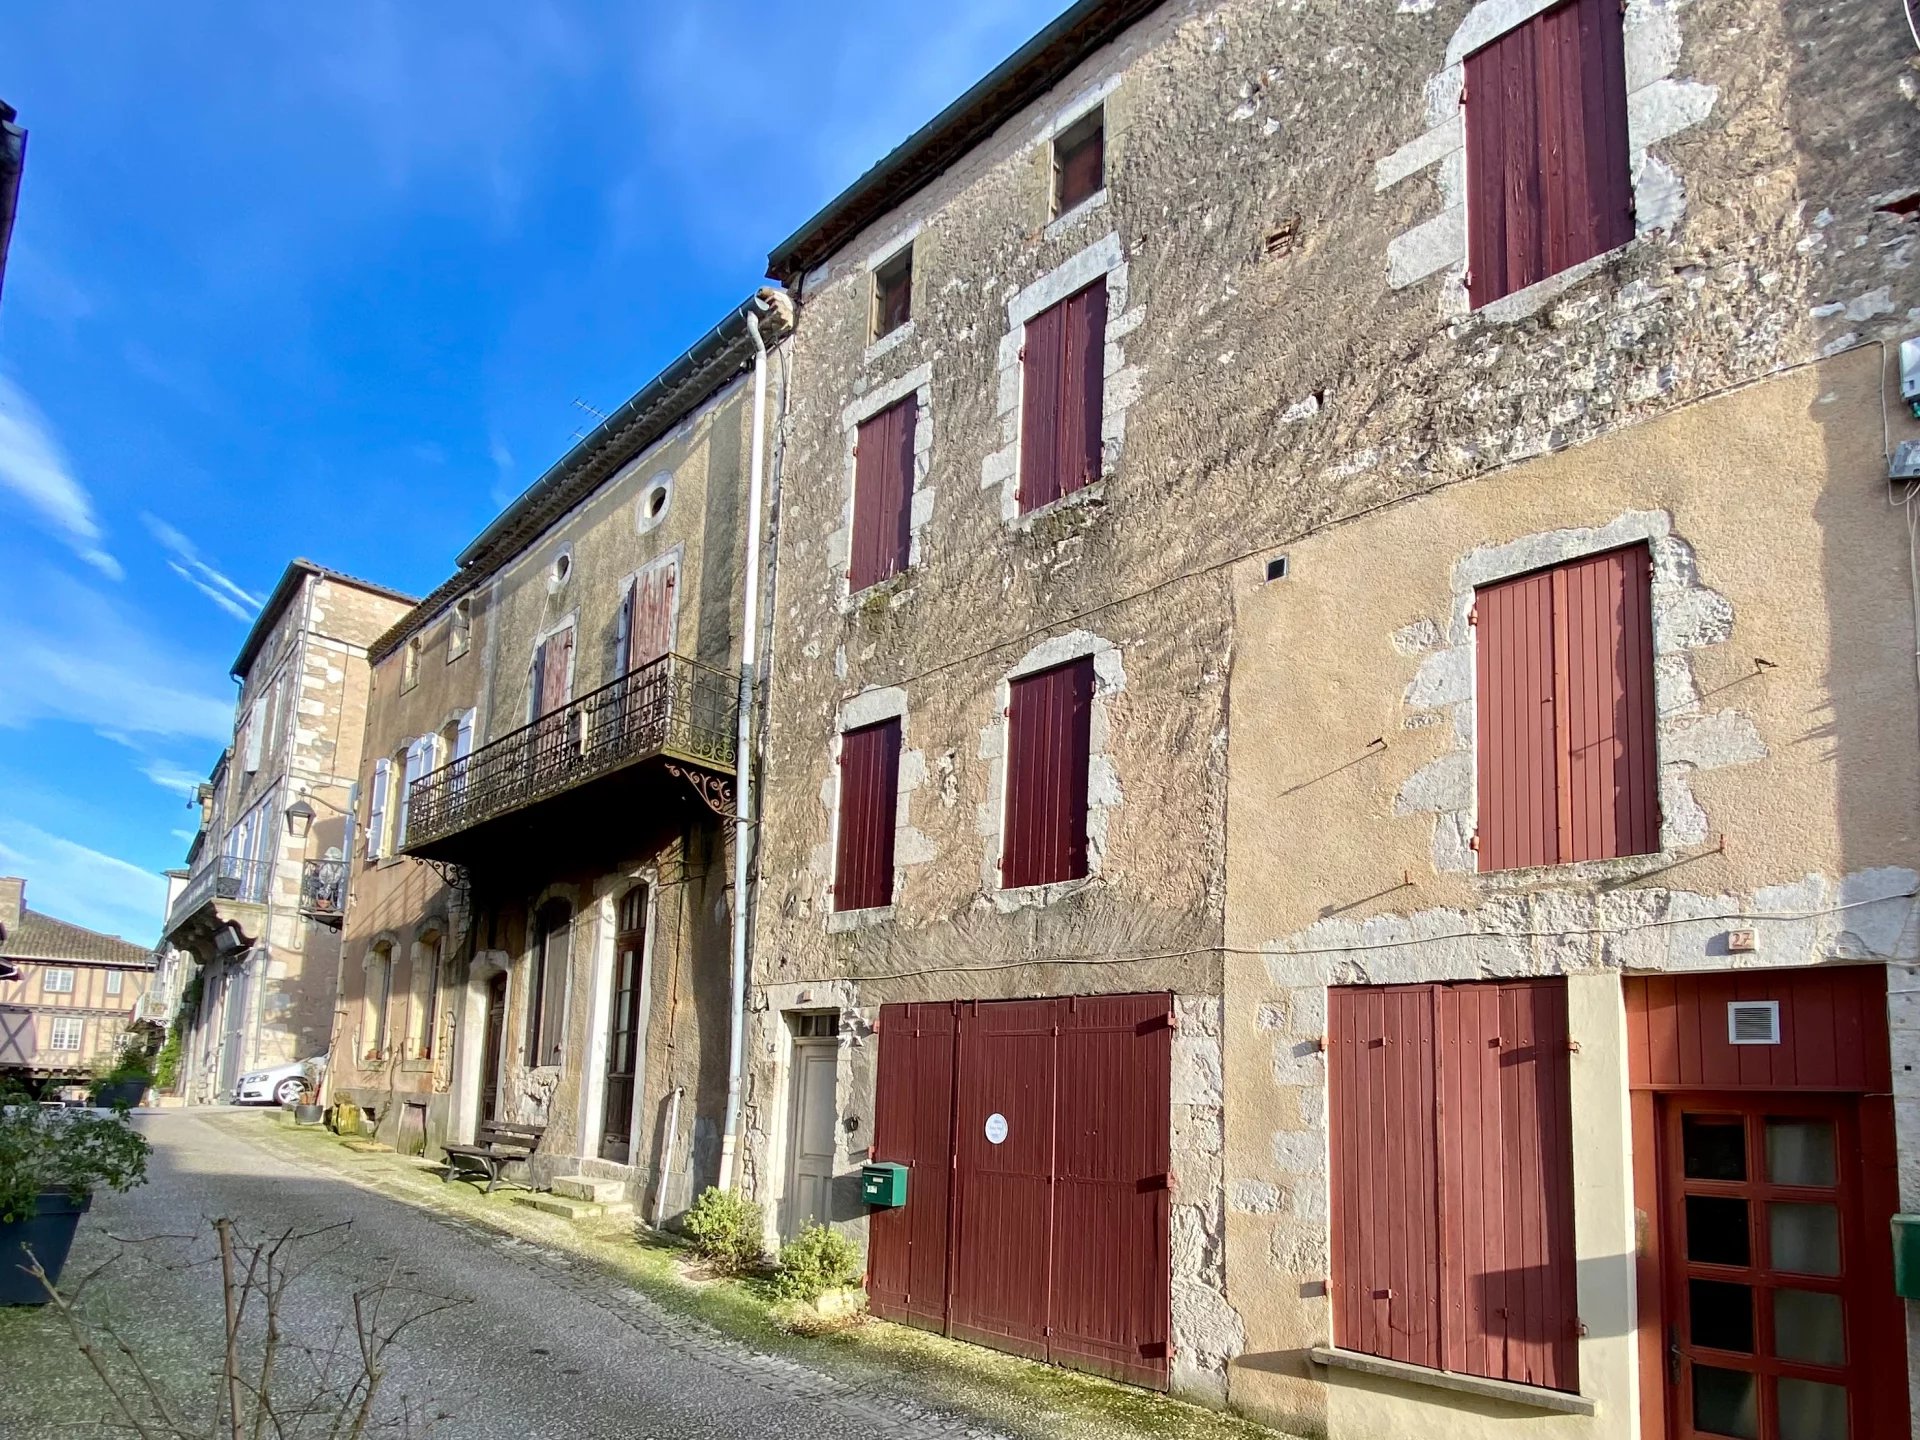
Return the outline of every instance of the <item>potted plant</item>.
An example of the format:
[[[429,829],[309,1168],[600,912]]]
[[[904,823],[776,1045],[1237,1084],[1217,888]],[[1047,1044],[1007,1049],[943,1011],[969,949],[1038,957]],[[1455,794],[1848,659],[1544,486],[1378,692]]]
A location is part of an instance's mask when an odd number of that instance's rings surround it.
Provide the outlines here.
[[[93,1105],[114,1109],[124,1109],[138,1105],[153,1082],[154,1076],[152,1058],[139,1049],[130,1048],[121,1052],[110,1065],[100,1070],[90,1090],[89,1099]]]
[[[144,1181],[150,1145],[121,1112],[108,1115],[86,1110],[52,1110],[39,1106],[18,1089],[0,1093],[0,1305],[43,1304],[49,1298],[30,1266],[37,1261],[51,1283],[58,1281],[81,1217],[97,1189],[124,1191]]]

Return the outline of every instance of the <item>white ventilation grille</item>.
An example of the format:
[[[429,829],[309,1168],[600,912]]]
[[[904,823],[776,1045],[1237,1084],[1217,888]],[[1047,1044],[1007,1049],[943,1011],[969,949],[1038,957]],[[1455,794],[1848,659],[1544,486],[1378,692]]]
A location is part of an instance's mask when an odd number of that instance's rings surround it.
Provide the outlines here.
[[[1780,1043],[1779,1001],[1737,1001],[1728,1004],[1728,1042],[1733,1045],[1776,1045]]]

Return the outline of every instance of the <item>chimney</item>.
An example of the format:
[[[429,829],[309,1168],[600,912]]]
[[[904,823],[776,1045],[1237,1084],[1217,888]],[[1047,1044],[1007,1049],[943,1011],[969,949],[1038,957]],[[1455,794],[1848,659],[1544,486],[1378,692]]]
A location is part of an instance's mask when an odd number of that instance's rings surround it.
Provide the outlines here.
[[[17,877],[0,877],[0,935],[11,931],[17,926],[24,908],[24,897],[25,879]]]

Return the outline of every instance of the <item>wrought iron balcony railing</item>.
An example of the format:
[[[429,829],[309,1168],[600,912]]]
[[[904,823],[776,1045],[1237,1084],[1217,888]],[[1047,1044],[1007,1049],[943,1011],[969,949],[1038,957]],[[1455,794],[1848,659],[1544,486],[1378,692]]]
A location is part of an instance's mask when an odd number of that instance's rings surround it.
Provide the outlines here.
[[[567,791],[640,760],[655,757],[677,758],[702,769],[730,774],[734,772],[738,705],[735,676],[677,655],[667,655],[417,779],[410,790],[407,827],[399,848],[412,852],[464,830]]]
[[[337,927],[343,922],[347,893],[348,864],[344,859],[321,859],[304,861],[301,894],[301,912],[309,918]]]
[[[168,926],[169,933],[209,901],[226,901],[258,905],[266,902],[275,863],[272,859],[246,860],[217,856],[191,877],[169,913]]]

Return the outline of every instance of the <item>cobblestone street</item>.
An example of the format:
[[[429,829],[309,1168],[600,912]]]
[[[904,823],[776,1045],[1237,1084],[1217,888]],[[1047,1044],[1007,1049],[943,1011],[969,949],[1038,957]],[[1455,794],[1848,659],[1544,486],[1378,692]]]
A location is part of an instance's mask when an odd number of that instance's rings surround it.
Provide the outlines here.
[[[420,1321],[393,1350],[385,1409],[440,1417],[430,1433],[447,1436],[587,1440],[591,1437],[727,1437],[784,1433],[826,1437],[992,1435],[991,1429],[906,1402],[882,1399],[784,1358],[759,1354],[561,1254],[448,1215],[421,1210],[254,1141],[258,1118],[162,1114],[143,1121],[157,1143],[151,1183],[125,1196],[101,1196],[85,1223],[67,1274],[70,1280],[123,1252],[81,1302],[85,1312],[110,1322],[189,1396],[208,1392],[201,1376],[217,1364],[219,1287],[206,1220],[230,1215],[250,1239],[352,1223],[309,1243],[310,1268],[290,1290],[284,1318],[305,1341],[319,1344],[350,1311],[353,1295],[394,1272],[396,1293],[459,1297],[463,1304]],[[8,1354],[11,1379],[0,1387],[0,1434],[24,1440],[92,1434],[87,1422],[107,1420],[109,1403],[50,1312],[0,1311],[0,1353]]]

